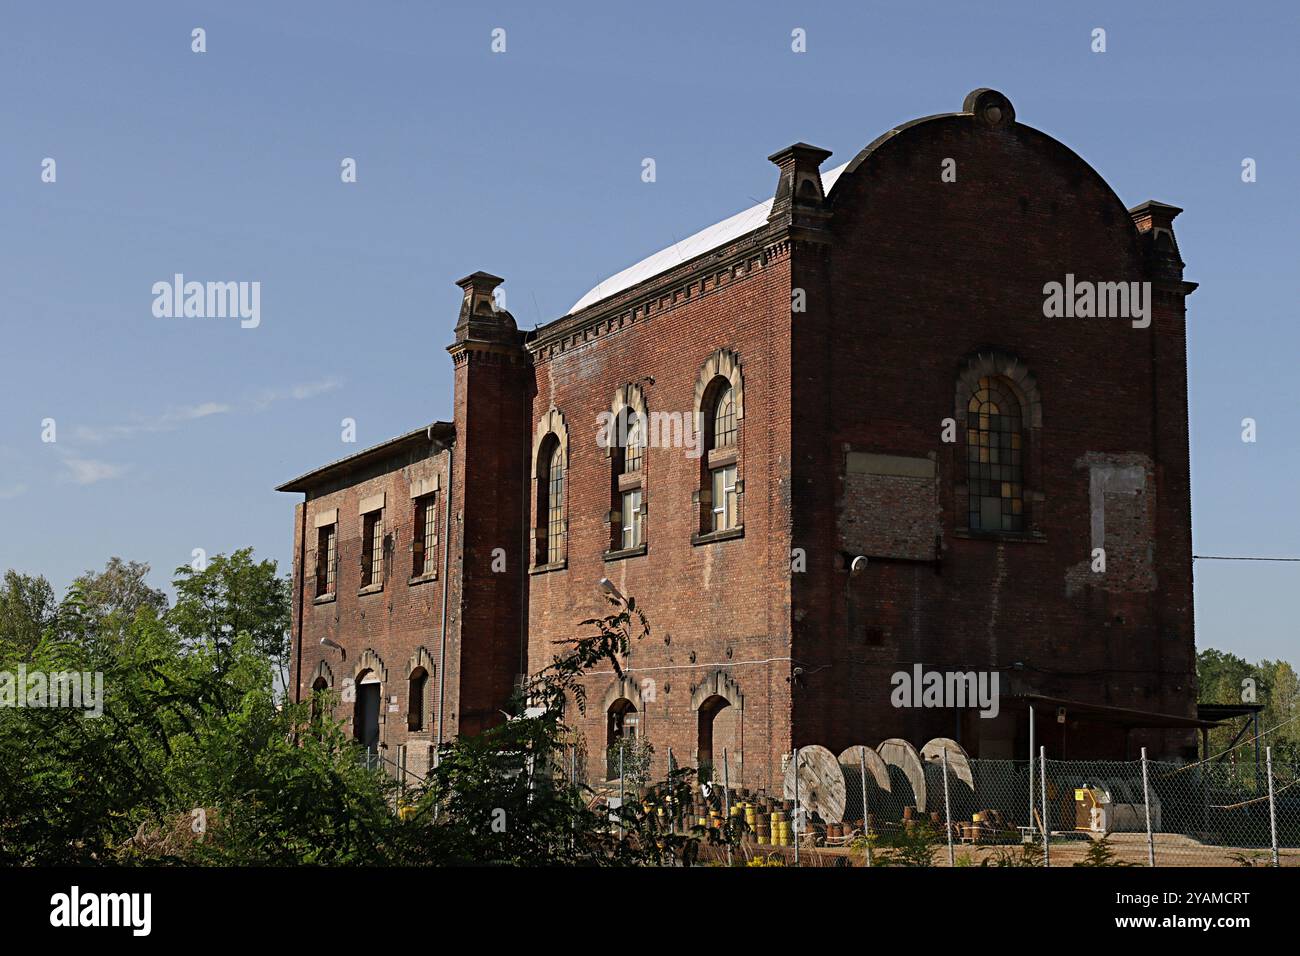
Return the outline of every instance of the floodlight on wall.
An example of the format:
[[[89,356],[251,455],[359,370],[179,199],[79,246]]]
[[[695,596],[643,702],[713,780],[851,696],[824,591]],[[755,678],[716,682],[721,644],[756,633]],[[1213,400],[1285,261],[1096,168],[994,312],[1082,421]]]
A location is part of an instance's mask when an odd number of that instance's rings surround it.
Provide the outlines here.
[[[598,583],[598,588],[602,593],[611,598],[620,601],[625,601],[624,597],[615,585],[606,577],[602,577]]]
[[[327,637],[322,637],[320,641],[321,645],[333,648],[339,651],[343,659],[346,660],[346,651],[344,647],[332,639]]]
[[[851,560],[850,565],[850,574],[853,576],[858,576],[865,570],[868,564],[868,560],[866,556],[858,555]]]

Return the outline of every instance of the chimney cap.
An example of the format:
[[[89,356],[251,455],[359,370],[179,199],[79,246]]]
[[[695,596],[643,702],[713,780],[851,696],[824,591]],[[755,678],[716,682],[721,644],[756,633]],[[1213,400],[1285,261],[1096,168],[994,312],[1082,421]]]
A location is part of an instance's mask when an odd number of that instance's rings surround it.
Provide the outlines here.
[[[455,282],[463,289],[485,288],[489,291],[504,282],[504,279],[484,271],[476,271]]]
[[[798,142],[777,151],[767,158],[775,164],[781,165],[791,160],[797,161],[811,161],[814,165],[818,166],[833,154],[831,151],[802,142]]]

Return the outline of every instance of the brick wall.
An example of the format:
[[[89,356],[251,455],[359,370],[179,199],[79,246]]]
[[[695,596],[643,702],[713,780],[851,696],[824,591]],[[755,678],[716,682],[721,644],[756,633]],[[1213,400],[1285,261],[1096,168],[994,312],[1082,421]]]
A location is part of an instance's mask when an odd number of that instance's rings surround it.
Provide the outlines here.
[[[1190,717],[1195,699],[1186,449],[1184,330],[1181,315],[1158,307],[1152,329],[1135,329],[1128,320],[1043,318],[1043,285],[1069,274],[1098,281],[1152,280],[1132,219],[1106,183],[1066,147],[1022,125],[990,129],[968,114],[924,121],[880,145],[840,179],[833,193],[832,241],[795,266],[808,285],[809,314],[795,331],[796,544],[809,548],[810,574],[796,585],[796,656],[809,661],[811,674],[795,697],[796,742],[839,748],[895,735],[915,741],[963,732],[952,711],[897,710],[889,705],[890,674],[917,661],[932,669],[1014,669],[1016,689]],[[965,532],[964,423],[953,402],[958,376],[970,356],[996,348],[1016,355],[1036,378],[1043,417],[1027,459],[1031,535],[987,538]],[[924,564],[923,541],[906,541],[928,510],[925,490],[845,472],[845,451],[937,460],[942,561]],[[1093,544],[1089,462],[1137,463],[1144,482],[1136,491],[1104,495],[1107,572],[1085,572]],[[850,583],[843,552],[881,556]],[[957,443],[942,442],[941,422],[957,417]],[[1161,751],[1191,742],[1182,731],[1159,740]],[[957,182],[941,181],[942,163],[956,159]],[[1087,756],[1082,739],[1069,755]]]
[[[398,747],[407,745],[408,768],[419,774],[426,765],[437,726],[443,557],[448,452],[427,442],[424,448],[371,466],[359,474],[350,474],[312,492],[298,509],[297,528],[307,527],[301,565],[295,552],[295,673],[297,699],[308,699],[322,662],[329,669],[333,689],[341,697],[336,714],[353,731],[354,705],[348,687],[362,669],[382,660],[384,681],[381,686],[380,731],[381,752],[390,760],[398,761]],[[410,496],[413,482],[438,482],[436,573],[413,579],[414,502]],[[392,536],[392,549],[386,559],[381,589],[361,588],[362,520],[360,503],[383,493],[385,533]],[[337,568],[333,599],[317,598],[315,577],[316,515],[338,509]],[[423,730],[408,732],[410,664],[422,648],[430,664]],[[455,684],[449,684],[445,709],[449,715],[458,709]],[[320,645],[321,638],[330,638],[346,648],[346,660],[336,649]]]

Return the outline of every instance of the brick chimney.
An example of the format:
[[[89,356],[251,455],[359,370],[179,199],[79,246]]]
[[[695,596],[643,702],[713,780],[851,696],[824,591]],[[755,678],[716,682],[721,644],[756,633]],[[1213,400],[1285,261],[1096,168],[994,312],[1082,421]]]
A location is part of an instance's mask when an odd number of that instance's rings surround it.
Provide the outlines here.
[[[477,733],[499,722],[512,694],[522,654],[526,557],[525,495],[531,436],[532,364],[514,320],[493,294],[505,280],[480,270],[458,281],[464,294],[455,330],[455,340],[448,348],[454,367],[456,465],[451,489],[459,549],[452,573],[447,674],[453,690],[448,699],[449,714],[457,719],[447,735]],[[493,566],[496,549],[504,553],[504,570]]]
[[[769,223],[790,228],[793,238],[826,241],[824,227],[831,214],[825,203],[825,195],[819,169],[821,164],[832,155],[830,151],[803,143],[797,143],[770,155],[769,160],[778,166],[780,172],[772,208],[768,218]]]
[[[1151,279],[1169,286],[1168,291],[1176,291],[1186,295],[1196,288],[1196,283],[1182,283],[1184,263],[1181,258],[1173,229],[1173,221],[1183,210],[1177,207],[1150,199],[1128,211],[1140,235],[1143,249]]]

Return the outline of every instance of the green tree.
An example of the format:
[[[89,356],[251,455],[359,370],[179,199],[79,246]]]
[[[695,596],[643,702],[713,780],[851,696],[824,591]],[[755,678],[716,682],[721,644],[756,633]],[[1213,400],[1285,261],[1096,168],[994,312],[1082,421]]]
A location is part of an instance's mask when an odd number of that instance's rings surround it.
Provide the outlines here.
[[[13,570],[7,570],[0,586],[0,658],[17,662],[29,660],[46,629],[53,623],[57,607],[57,603],[53,589],[44,577],[26,575]]]
[[[113,556],[102,571],[86,571],[74,581],[80,587],[87,611],[97,617],[104,618],[114,615],[127,620],[133,619],[141,608],[147,607],[157,615],[163,614],[168,608],[167,596],[163,592],[148,585],[146,579],[151,570],[150,565]]]
[[[220,650],[228,648],[238,633],[248,633],[256,650],[267,658],[277,670],[280,688],[286,688],[290,653],[290,581],[278,575],[275,560],[254,561],[250,547],[225,555],[219,554],[211,558],[202,571],[185,564],[177,568],[173,583],[177,600],[167,619],[183,640],[194,645],[205,645]]]

